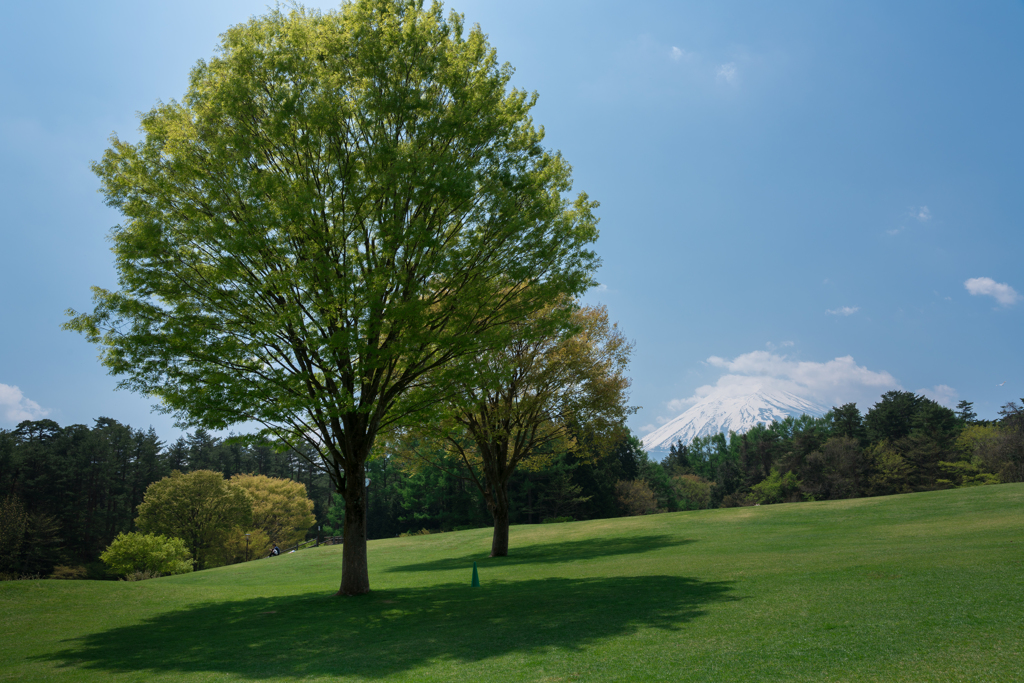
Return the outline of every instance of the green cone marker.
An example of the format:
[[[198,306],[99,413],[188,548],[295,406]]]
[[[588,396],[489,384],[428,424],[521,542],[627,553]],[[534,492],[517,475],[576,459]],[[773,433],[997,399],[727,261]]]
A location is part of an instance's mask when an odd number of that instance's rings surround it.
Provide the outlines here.
[[[480,583],[478,573],[477,563],[474,561],[473,566],[472,580],[471,587],[480,587]]]

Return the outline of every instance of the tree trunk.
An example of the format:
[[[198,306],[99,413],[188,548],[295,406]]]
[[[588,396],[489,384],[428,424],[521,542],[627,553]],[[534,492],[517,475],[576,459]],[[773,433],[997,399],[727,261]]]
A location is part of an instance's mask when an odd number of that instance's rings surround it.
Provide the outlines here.
[[[503,557],[508,555],[509,535],[509,504],[506,485],[494,487],[489,503],[494,521],[491,557]]]
[[[369,592],[366,527],[366,507],[365,470],[364,461],[351,465],[345,464],[345,489],[342,493],[345,501],[344,528],[341,587],[336,595],[361,595]]]

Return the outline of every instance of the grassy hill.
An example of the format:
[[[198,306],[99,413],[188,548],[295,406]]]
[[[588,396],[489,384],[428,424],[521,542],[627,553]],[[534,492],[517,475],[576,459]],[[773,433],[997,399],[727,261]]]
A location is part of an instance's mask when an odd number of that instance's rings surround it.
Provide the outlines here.
[[[340,576],[340,545],[193,574],[140,582],[28,581],[0,583],[0,680],[116,681],[459,680],[523,681],[666,680],[1004,681],[1018,679],[1024,659],[1024,483],[880,498],[679,513],[553,525],[512,527],[509,558],[489,559],[489,529],[370,542],[371,595],[356,598],[333,598]],[[472,561],[478,561],[482,588],[470,588]]]

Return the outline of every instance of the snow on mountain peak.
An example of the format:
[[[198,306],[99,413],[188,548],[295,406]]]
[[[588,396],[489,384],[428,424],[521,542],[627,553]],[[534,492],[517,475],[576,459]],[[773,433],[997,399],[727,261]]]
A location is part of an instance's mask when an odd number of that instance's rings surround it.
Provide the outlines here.
[[[823,416],[828,409],[783,390],[768,391],[761,389],[751,393],[737,395],[721,392],[714,393],[702,399],[680,415],[642,438],[644,448],[657,457],[662,453],[667,454],[671,445],[679,441],[688,444],[696,438],[732,431],[738,433],[744,433],[757,424],[766,424],[792,416],[797,417],[804,414]]]

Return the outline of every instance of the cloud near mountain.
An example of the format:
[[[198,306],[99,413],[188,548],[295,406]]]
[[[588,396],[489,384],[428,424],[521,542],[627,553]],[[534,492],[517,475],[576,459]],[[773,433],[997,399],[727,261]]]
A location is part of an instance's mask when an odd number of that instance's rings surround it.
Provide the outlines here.
[[[674,415],[710,396],[737,397],[759,392],[786,392],[828,406],[839,405],[849,402],[856,402],[865,410],[884,392],[902,388],[893,376],[885,371],[873,371],[856,363],[852,356],[838,357],[827,362],[795,361],[786,356],[766,351],[754,351],[729,360],[714,356],[707,359],[708,364],[728,371],[713,385],[700,386],[691,397],[670,401],[667,407]],[[662,424],[672,417],[659,419]]]
[[[706,362],[727,372],[714,384],[702,386],[689,398],[671,401],[667,406],[674,417],[658,417],[658,424],[645,427],[644,445],[657,460],[663,457],[674,442],[689,443],[693,438],[732,431],[742,433],[759,423],[767,424],[773,421],[804,414],[820,416],[832,407],[855,401],[865,411],[886,391],[902,388],[889,372],[871,370],[857,364],[851,356],[838,357],[824,363],[792,360],[787,356],[767,351],[756,351],[728,360],[713,355]]]

